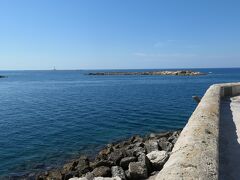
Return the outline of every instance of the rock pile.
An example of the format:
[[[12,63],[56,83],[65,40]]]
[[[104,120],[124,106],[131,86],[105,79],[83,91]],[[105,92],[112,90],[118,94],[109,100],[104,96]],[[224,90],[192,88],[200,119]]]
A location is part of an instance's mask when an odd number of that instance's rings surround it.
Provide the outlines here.
[[[64,165],[63,168],[59,169],[52,170],[36,176],[37,180],[105,180],[135,180],[146,179],[157,171],[160,171],[165,163],[168,159],[171,153],[173,147],[181,131],[175,131],[171,132],[161,133],[155,134],[153,133],[145,137],[135,136],[131,137],[130,139],[113,144],[108,144],[105,148],[100,151],[93,161],[90,161],[86,156],[82,156],[78,159],[76,159]]]

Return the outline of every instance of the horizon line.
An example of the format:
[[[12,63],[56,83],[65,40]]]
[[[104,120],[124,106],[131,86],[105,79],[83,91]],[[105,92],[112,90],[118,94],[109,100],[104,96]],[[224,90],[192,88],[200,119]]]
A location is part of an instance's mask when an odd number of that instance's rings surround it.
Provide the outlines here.
[[[186,68],[180,67],[182,68],[105,68],[107,69],[101,68],[97,68],[93,69],[89,68],[77,69],[45,69],[0,69],[0,71],[85,71],[106,70],[178,70],[176,69],[182,70],[187,69],[185,70],[194,69],[236,69],[240,68],[240,67],[192,67]]]

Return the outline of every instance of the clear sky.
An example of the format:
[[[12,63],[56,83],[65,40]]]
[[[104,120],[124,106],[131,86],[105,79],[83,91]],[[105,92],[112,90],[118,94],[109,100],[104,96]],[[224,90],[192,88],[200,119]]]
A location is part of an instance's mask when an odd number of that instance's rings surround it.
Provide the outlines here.
[[[4,70],[11,69],[52,69],[54,66],[58,69],[94,69],[125,68],[129,69],[136,68],[185,68],[218,67],[240,67],[240,0],[64,0],[0,0],[0,69]]]

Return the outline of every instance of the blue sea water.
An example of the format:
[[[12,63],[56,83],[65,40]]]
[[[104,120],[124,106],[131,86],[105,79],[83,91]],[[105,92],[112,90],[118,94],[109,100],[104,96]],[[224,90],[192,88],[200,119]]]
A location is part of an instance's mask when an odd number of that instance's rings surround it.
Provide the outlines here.
[[[0,71],[0,75],[6,75],[9,77],[0,79],[0,175],[7,175],[22,174],[47,168],[60,165],[66,160],[82,154],[93,154],[106,144],[111,142],[129,137],[135,134],[139,134],[143,135],[152,132],[156,132],[183,128],[197,104],[192,99],[193,95],[202,96],[208,87],[213,83],[234,82],[240,81],[240,68],[233,69],[197,69],[197,71],[208,72],[213,72],[205,76],[91,76],[85,75],[90,71]]]

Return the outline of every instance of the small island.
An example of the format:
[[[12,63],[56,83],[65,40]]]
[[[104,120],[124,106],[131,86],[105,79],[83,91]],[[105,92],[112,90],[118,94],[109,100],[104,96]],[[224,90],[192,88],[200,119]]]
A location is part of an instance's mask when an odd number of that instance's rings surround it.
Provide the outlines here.
[[[91,72],[87,74],[90,75],[96,75],[100,76],[109,75],[164,75],[181,76],[193,76],[206,75],[206,73],[199,72],[188,70],[178,70],[174,71],[151,71],[135,72]]]

